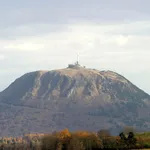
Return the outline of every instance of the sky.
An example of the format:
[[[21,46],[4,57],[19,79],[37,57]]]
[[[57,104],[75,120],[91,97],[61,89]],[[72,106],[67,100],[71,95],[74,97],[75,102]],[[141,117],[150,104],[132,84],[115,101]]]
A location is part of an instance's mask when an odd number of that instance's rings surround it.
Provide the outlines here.
[[[134,84],[146,92],[150,94],[150,58],[150,8],[149,10],[150,0],[68,0],[28,0],[24,1],[20,0],[2,0],[0,7],[0,16],[1,20],[0,27],[0,91],[4,90],[5,88],[17,78],[28,72],[39,70],[49,70],[68,67],[67,65],[76,61],[77,54],[79,54],[79,62],[88,68],[93,68],[101,70],[112,70],[124,76]]]

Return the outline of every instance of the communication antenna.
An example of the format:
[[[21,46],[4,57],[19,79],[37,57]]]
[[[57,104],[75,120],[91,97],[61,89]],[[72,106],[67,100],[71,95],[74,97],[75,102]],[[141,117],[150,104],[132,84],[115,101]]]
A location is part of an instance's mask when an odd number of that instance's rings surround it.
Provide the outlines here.
[[[79,55],[77,53],[77,64],[79,64]]]

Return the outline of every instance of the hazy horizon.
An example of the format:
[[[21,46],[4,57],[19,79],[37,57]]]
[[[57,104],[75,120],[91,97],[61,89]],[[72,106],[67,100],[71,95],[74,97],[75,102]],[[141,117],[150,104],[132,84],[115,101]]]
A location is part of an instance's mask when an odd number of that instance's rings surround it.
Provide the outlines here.
[[[130,0],[123,1],[115,0],[111,1],[107,0],[104,1],[100,0],[81,0],[71,1],[67,0],[63,1],[59,0],[54,1],[48,0],[36,0],[28,1],[30,0],[22,1],[17,0],[11,1],[6,0],[1,3],[0,10],[1,23],[0,26],[0,63],[1,67],[0,78],[0,91],[5,88],[17,78],[28,72],[38,70],[48,70],[60,68],[65,68],[70,63],[75,62],[77,53],[80,55],[80,63],[90,68],[93,68],[101,70],[111,70],[121,74],[131,81],[134,84],[146,92],[150,94],[149,78],[150,74],[149,58],[150,54],[150,12],[149,7],[150,1],[146,0]]]

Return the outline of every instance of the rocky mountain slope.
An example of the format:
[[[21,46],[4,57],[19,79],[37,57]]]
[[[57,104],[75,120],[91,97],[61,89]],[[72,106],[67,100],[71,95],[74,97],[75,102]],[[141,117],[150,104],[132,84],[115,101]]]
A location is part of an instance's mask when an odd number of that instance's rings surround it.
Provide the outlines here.
[[[10,86],[0,93],[0,129],[1,135],[18,135],[31,132],[49,132],[65,128],[69,128],[71,130],[92,130],[96,131],[100,129],[105,128],[116,131],[120,129],[123,126],[134,126],[139,129],[148,130],[150,123],[149,115],[150,111],[150,96],[146,93],[134,85],[124,77],[112,71],[101,71],[93,69],[87,69],[83,67],[70,67],[64,69],[48,71],[39,71],[28,73],[14,81]]]

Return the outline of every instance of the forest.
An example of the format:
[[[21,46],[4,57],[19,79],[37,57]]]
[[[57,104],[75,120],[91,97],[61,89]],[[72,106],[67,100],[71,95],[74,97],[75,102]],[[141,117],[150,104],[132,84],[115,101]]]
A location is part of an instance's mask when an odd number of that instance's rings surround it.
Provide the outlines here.
[[[117,135],[118,136],[111,135],[109,131],[107,130],[101,130],[97,132],[81,131],[71,132],[67,129],[63,129],[65,130],[54,132],[50,134],[25,134],[24,136],[20,137],[1,137],[0,140],[0,150],[93,150],[112,149],[116,150],[131,149],[143,149],[150,148],[150,133],[148,132],[140,133],[136,133],[133,131],[129,131],[125,130]]]

